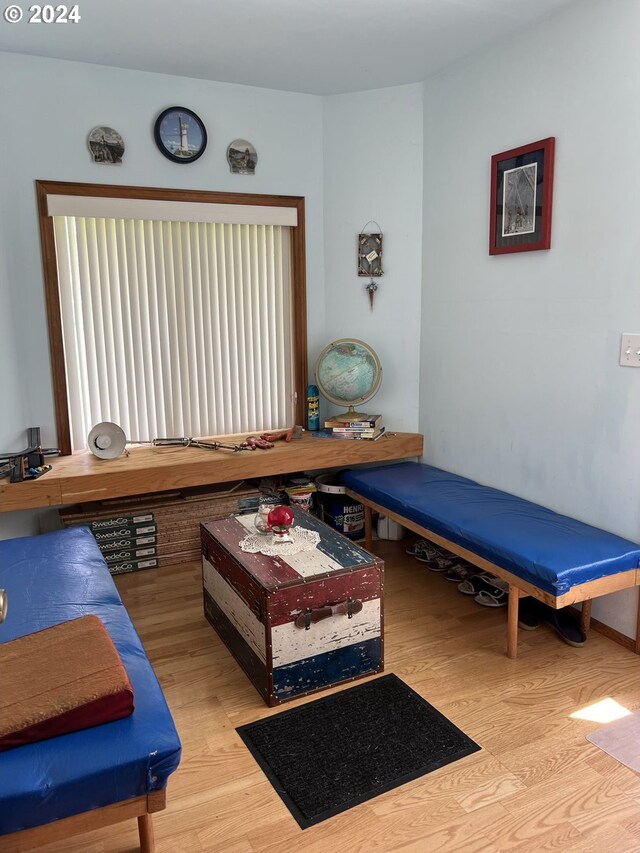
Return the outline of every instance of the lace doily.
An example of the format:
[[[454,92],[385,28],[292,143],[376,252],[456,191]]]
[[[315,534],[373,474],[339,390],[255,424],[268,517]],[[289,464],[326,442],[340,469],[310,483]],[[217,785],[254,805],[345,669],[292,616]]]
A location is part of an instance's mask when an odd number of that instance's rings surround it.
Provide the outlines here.
[[[256,533],[250,534],[240,543],[241,551],[248,553],[261,553],[267,556],[286,556],[296,554],[301,552],[314,550],[320,540],[320,536],[318,532],[295,526],[291,528],[289,532],[293,542],[274,542],[274,534],[262,534]]]

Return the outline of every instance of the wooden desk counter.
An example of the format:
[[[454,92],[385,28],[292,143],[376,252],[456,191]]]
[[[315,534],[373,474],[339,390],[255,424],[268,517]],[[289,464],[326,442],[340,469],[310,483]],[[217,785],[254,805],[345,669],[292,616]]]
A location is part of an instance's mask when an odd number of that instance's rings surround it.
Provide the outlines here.
[[[272,449],[236,452],[221,449],[213,451],[195,448],[131,446],[128,456],[123,455],[113,460],[100,460],[88,451],[49,460],[53,469],[37,480],[13,484],[0,479],[0,512],[87,502],[260,477],[377,462],[387,462],[421,456],[423,452],[423,435],[413,433],[390,434],[374,442],[314,437],[307,433],[300,439],[289,443],[278,441]],[[245,436],[230,436],[219,439],[232,443],[242,440]]]

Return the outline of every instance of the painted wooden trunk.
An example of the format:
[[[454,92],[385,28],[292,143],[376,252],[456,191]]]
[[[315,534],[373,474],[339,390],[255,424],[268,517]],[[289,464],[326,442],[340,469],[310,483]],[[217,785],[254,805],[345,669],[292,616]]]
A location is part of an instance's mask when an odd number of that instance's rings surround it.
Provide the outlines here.
[[[321,535],[317,548],[290,556],[268,556],[243,552],[240,544],[247,535],[254,532],[253,515],[235,516],[201,525],[203,557],[203,590],[205,615],[248,676],[267,704],[271,706],[337,684],[383,670],[383,562],[312,516],[296,508],[296,525],[317,531]]]

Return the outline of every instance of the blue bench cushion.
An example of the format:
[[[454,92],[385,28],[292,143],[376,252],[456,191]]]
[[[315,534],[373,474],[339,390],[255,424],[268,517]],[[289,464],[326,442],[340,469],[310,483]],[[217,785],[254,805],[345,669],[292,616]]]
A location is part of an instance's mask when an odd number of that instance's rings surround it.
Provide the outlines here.
[[[347,471],[342,474],[343,484],[362,496],[467,549],[555,596],[563,595],[574,586],[640,566],[640,545],[512,495],[431,466],[412,462],[404,463]]]
[[[166,786],[168,777],[178,766],[182,747],[158,681],[91,533],[82,527],[45,535],[0,541],[0,588],[8,589],[8,619],[0,625],[0,643],[90,613],[96,614],[104,623],[122,659],[134,689],[135,711],[128,718],[6,751],[0,759],[0,834],[13,832],[156,791]]]

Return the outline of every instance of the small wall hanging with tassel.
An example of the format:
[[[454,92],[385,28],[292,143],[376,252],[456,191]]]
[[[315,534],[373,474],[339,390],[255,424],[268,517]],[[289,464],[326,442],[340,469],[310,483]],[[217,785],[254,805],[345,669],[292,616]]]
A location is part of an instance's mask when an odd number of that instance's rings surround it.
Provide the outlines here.
[[[370,305],[373,309],[374,295],[378,288],[378,284],[373,280],[384,274],[382,263],[382,250],[383,236],[380,225],[374,219],[366,223],[358,237],[357,246],[358,270],[358,276],[370,278],[370,282],[364,286],[369,295]],[[364,233],[369,223],[378,227],[378,233]]]

